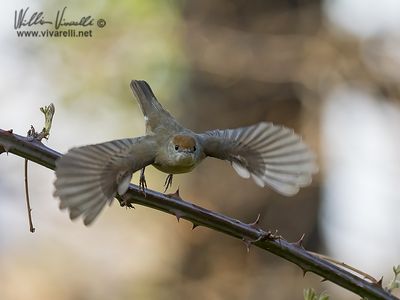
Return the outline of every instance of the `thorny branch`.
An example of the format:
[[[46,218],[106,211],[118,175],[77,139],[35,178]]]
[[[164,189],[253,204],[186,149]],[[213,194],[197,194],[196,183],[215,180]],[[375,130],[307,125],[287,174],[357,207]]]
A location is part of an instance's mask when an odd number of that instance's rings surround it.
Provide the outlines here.
[[[283,258],[299,266],[305,272],[312,272],[344,288],[370,300],[375,299],[398,299],[385,290],[378,284],[367,281],[329,262],[306,251],[301,245],[301,240],[296,243],[291,243],[276,235],[257,226],[257,222],[251,224],[247,224],[224,215],[203,208],[183,200],[177,195],[166,195],[147,189],[145,197],[139,187],[131,184],[127,193],[118,199],[121,203],[141,205],[161,211],[189,221],[193,223],[193,227],[202,226],[221,232],[244,241],[249,245],[253,245]],[[32,140],[15,134],[11,131],[0,130],[0,153],[9,152],[37,163],[47,168],[55,170],[55,161],[62,155],[52,149],[47,147],[37,140]]]

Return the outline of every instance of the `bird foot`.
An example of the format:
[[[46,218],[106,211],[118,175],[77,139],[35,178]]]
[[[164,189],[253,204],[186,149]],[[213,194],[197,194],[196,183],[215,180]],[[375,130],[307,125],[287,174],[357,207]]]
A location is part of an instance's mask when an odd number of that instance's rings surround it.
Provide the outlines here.
[[[143,193],[146,198],[146,191],[145,191],[147,188],[147,184],[144,173],[145,172],[145,168],[144,168],[141,170],[139,182],[139,187],[140,189]]]
[[[123,195],[119,197],[122,199],[119,200],[120,204],[121,207],[132,208],[134,209],[135,207],[131,204],[133,203],[129,202],[129,197],[125,196],[127,195]]]

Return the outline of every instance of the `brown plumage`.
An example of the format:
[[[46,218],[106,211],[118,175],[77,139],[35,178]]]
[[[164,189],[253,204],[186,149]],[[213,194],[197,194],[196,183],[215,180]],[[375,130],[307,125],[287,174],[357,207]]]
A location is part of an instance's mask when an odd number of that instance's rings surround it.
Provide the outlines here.
[[[174,144],[180,146],[181,148],[188,149],[192,149],[195,147],[196,143],[195,139],[193,137],[184,135],[175,135],[172,140]]]

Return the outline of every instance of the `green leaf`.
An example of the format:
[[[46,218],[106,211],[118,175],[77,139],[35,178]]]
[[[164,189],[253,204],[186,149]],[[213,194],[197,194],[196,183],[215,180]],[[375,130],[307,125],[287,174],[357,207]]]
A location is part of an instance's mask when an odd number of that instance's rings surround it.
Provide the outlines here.
[[[304,300],[317,300],[315,290],[312,288],[306,288],[308,289],[304,289],[303,292]]]
[[[328,295],[324,292],[320,295],[318,296],[313,288],[306,288],[308,289],[304,289],[303,292],[304,300],[329,300],[329,295]]]
[[[400,265],[396,266],[393,266],[393,272],[394,272],[396,276],[400,274]]]
[[[321,300],[329,300],[329,295],[328,295],[324,293],[322,293],[318,299]]]
[[[55,112],[55,108],[52,102],[49,106],[41,107],[40,110],[45,116],[45,125],[43,129],[44,138],[48,138],[48,136],[49,136],[52,123],[52,120]]]

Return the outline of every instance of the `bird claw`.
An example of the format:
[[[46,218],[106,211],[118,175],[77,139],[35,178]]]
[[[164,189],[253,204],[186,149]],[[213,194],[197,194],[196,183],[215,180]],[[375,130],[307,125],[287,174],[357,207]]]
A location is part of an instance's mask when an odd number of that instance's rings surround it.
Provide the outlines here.
[[[172,186],[173,176],[173,174],[169,174],[166,178],[164,185],[165,188],[164,193],[168,190],[168,188]]]
[[[120,206],[122,207],[131,208],[129,209],[134,208],[132,209],[136,208],[132,205],[132,203],[128,201],[129,199],[130,198],[125,196],[121,196],[121,199],[119,199]]]
[[[124,202],[120,203],[122,207],[125,207],[131,209],[135,209],[135,208],[132,204],[132,203],[122,201]]]

